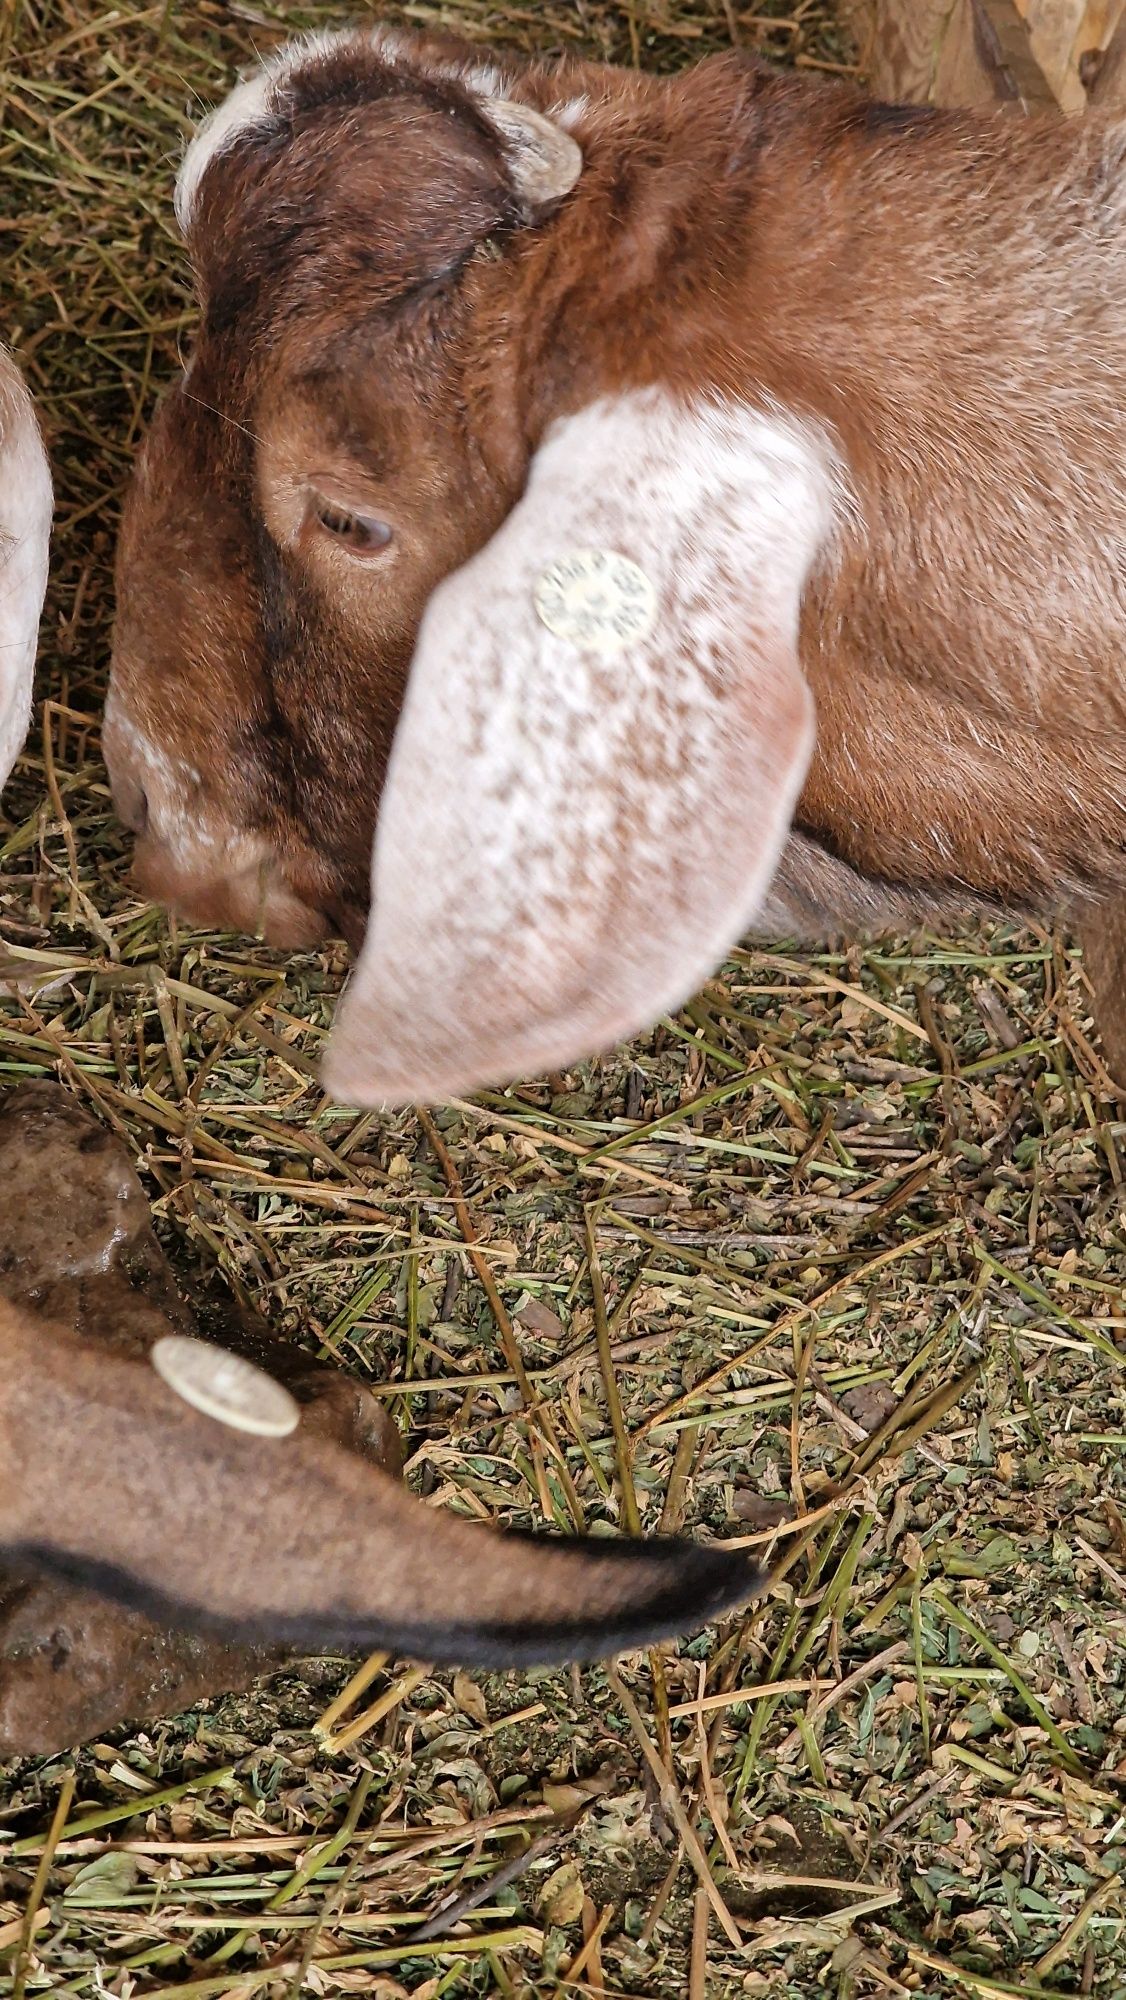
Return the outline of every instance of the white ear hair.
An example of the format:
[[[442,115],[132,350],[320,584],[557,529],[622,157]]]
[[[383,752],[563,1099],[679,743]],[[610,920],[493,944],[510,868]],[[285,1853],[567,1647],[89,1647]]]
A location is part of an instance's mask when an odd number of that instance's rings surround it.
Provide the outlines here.
[[[39,623],[46,586],[52,502],[50,474],[31,401],[16,366],[0,348],[0,787],[5,781],[24,742],[30,720],[33,677]]]
[[[506,159],[515,190],[534,214],[568,195],[582,173],[583,154],[576,140],[564,129],[533,108],[505,99],[488,98],[481,105],[490,123],[497,129],[504,143]]]
[[[796,656],[799,603],[809,569],[830,534],[841,482],[829,442],[780,414],[727,406],[685,407],[651,391],[600,403],[557,426],[537,455],[525,495],[488,546],[435,592],[421,629],[376,830],[370,927],[328,1051],[326,1081],[339,1097],[358,1104],[431,1100],[569,1064],[631,1035],[689,997],[749,926],[772,878],[812,750],[813,711]]]

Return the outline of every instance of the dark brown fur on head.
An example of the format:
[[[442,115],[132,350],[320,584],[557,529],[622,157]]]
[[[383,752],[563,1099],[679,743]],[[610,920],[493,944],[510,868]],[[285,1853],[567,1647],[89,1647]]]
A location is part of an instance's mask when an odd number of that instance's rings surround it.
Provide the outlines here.
[[[124,808],[142,833],[139,869],[152,890],[222,921],[247,920],[239,899],[262,893],[254,868],[232,877],[221,851],[214,876],[196,850],[185,868],[131,783],[131,729],[151,734],[174,766],[193,819],[256,838],[252,863],[267,855],[280,871],[278,932],[315,935],[322,918],[357,940],[367,905],[375,810],[422,608],[435,581],[467,556],[510,505],[520,464],[492,409],[475,409],[466,375],[464,273],[480,247],[519,226],[522,211],[504,172],[500,144],[463,88],[404,80],[375,54],[328,58],[287,91],[285,111],[254,127],[205,176],[188,234],[202,313],[190,371],[167,395],[140,456],[120,543],[114,685],[107,733],[110,762],[120,766]],[[386,561],[359,567],[308,518],[308,481],[390,519],[396,539]]]

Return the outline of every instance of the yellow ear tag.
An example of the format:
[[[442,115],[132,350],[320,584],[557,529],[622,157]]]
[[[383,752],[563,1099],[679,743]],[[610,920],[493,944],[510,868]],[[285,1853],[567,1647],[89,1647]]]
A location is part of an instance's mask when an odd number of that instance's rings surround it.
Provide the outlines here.
[[[651,580],[636,562],[612,550],[579,548],[558,559],[542,572],[533,588],[536,614],[550,632],[584,650],[611,657],[647,637],[656,623],[657,595]]]

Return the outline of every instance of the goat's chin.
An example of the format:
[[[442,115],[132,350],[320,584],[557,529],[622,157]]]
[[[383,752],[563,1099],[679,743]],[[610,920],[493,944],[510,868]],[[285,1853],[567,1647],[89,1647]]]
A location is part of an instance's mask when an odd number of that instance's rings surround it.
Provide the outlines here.
[[[289,897],[275,910],[271,909],[264,916],[255,934],[271,947],[281,950],[301,951],[314,949],[335,935],[335,928],[320,911]]]
[[[365,901],[344,899],[330,904],[330,916],[333,932],[343,940],[353,958],[359,955],[367,928],[371,906]]]
[[[299,895],[276,867],[255,864],[208,869],[184,867],[161,843],[143,835],[136,845],[132,872],[134,883],[144,896],[169,908],[179,919],[201,928],[238,931],[258,938],[276,949],[296,951],[314,949],[337,931],[323,909]]]

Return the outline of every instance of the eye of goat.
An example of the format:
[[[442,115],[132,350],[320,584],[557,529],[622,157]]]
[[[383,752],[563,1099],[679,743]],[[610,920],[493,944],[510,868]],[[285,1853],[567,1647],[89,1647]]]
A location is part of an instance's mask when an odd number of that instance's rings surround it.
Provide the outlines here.
[[[376,553],[386,548],[393,539],[393,532],[389,525],[377,518],[346,509],[320,496],[313,496],[313,513],[320,526],[359,554]]]

